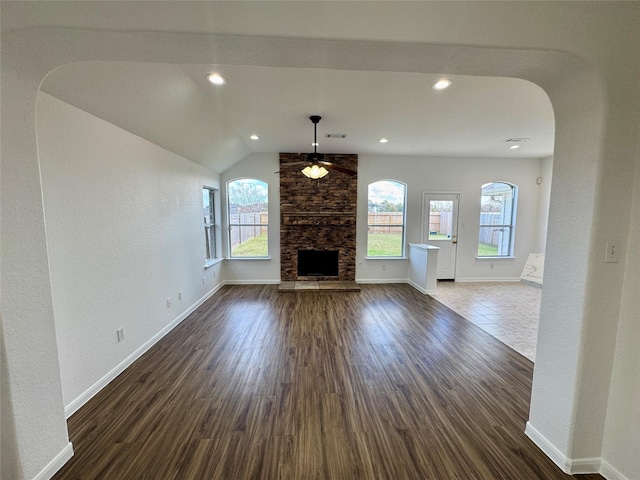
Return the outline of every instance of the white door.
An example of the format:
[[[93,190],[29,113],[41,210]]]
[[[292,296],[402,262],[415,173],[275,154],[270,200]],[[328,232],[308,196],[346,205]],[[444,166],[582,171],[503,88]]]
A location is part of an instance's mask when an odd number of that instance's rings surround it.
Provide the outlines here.
[[[457,235],[459,194],[444,194],[423,192],[422,234],[421,242],[427,244],[439,247],[438,258],[437,279],[442,280],[455,279],[457,247]]]

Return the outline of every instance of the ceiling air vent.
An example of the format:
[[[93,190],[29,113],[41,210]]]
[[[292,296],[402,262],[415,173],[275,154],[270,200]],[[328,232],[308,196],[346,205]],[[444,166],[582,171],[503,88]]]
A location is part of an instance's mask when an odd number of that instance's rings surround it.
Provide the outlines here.
[[[505,140],[505,143],[524,143],[531,139],[530,138],[516,137],[512,138],[510,138]]]
[[[328,133],[330,134],[325,134],[325,138],[346,138],[347,134],[337,133]]]

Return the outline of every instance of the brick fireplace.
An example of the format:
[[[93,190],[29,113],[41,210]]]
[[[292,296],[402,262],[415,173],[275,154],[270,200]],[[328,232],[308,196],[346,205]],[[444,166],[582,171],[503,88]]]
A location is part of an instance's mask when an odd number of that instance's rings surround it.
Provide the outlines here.
[[[281,259],[281,281],[321,281],[326,280],[355,281],[357,181],[357,177],[331,170],[328,176],[318,180],[311,180],[300,173],[304,165],[285,166],[281,164],[291,162],[304,161],[307,154],[291,153],[280,153],[280,192],[281,224],[280,237]],[[299,275],[298,261],[301,251],[303,258],[316,257],[333,261],[334,254],[321,255],[330,252],[337,252],[337,275],[322,276],[323,272],[336,273],[332,269],[324,270],[303,270],[307,275]],[[325,161],[357,171],[358,156],[354,154],[325,154]],[[318,252],[318,255],[304,252]]]

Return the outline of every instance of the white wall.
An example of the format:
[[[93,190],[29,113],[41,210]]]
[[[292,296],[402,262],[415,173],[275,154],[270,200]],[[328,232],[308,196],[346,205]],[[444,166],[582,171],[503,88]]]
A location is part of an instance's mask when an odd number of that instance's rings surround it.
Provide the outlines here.
[[[221,176],[222,208],[225,213],[224,218],[223,228],[228,226],[227,221],[226,185],[230,181],[245,178],[255,178],[268,184],[268,211],[269,215],[268,238],[268,259],[229,259],[228,244],[228,235],[224,234],[224,252],[227,259],[224,263],[224,273],[225,281],[230,284],[257,283],[280,283],[280,213],[279,202],[280,198],[279,179],[279,157],[278,153],[254,153],[226,171]]]
[[[407,184],[406,227],[406,239],[408,243],[420,242],[422,219],[422,192],[460,193],[456,280],[461,281],[503,280],[508,279],[518,281],[528,254],[535,251],[539,188],[535,180],[540,174],[540,159],[446,158],[404,157],[389,157],[362,155],[359,160],[358,178],[357,261],[357,281],[382,281],[386,278],[397,279],[406,279],[408,262],[404,260],[366,260],[367,223],[367,190],[370,183],[385,179],[394,179]],[[508,182],[518,186],[518,196],[514,259],[477,259],[481,188],[483,184],[496,181]]]
[[[202,185],[218,187],[218,177],[204,168],[42,92],[37,103],[37,122],[54,312],[64,403],[68,413],[75,410],[95,392],[114,372],[123,362],[215,288],[221,279],[212,275],[219,265],[205,272],[202,197]],[[118,343],[116,333],[118,327],[125,327],[125,341]],[[166,301],[170,297],[173,304],[168,309]]]
[[[422,206],[422,191],[428,191],[461,193],[457,280],[518,280],[529,253],[535,252],[539,220],[539,204],[548,205],[548,198],[540,200],[540,195],[549,195],[549,188],[541,189],[536,183],[536,178],[541,175],[541,161],[537,159],[437,158],[417,157],[387,157],[364,155],[359,157],[358,178],[357,256],[356,279],[360,282],[406,282],[408,278],[408,260],[366,260],[368,184],[383,179],[394,179],[407,183],[407,242],[415,243],[420,241]],[[221,175],[223,195],[227,181],[246,177],[257,178],[269,184],[269,260],[226,260],[224,268],[225,280],[230,283],[280,282],[279,176],[273,173],[278,170],[278,154],[253,154]],[[481,186],[492,181],[505,181],[519,186],[514,259],[476,259],[479,221],[479,211]],[[331,174],[320,182],[331,181]]]
[[[638,240],[640,236],[640,135],[638,140],[638,158],[636,163],[634,192],[632,204],[632,211],[625,271],[625,280],[616,343],[616,348],[605,428],[603,447],[604,471],[608,473],[607,478],[640,478],[640,402],[640,318],[640,244]]]
[[[540,184],[538,187],[538,198],[536,228],[536,237],[534,245],[534,249],[536,253],[544,253],[546,246],[550,196],[551,192],[553,163],[553,157],[548,157],[540,160]]]

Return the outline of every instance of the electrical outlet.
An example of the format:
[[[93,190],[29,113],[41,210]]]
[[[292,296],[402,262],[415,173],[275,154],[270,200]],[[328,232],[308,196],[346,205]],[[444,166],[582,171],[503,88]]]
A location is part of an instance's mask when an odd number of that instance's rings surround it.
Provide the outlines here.
[[[125,332],[124,327],[119,327],[116,332],[117,334],[117,338],[118,342],[122,342],[124,340],[125,336]]]
[[[618,263],[620,259],[620,250],[619,241],[610,240],[606,242],[605,258],[604,261],[606,263]]]
[[[170,296],[167,300],[167,308],[170,308],[172,304],[171,299],[171,298]]]
[[[213,274],[214,279],[216,276],[216,271],[214,270],[212,272]]]
[[[202,284],[205,285],[205,276],[203,276],[202,279]]]
[[[182,293],[180,290],[178,293],[178,300],[182,300]]]

